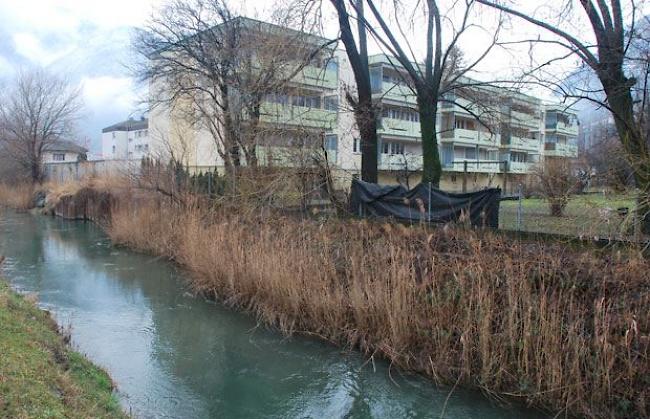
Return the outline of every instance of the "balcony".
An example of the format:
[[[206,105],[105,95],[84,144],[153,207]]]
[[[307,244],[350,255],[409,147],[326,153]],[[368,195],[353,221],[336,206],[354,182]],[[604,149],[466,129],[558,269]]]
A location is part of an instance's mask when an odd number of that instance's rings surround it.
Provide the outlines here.
[[[540,140],[536,139],[510,136],[508,141],[507,137],[501,137],[507,140],[501,144],[502,146],[514,149],[527,151],[532,152],[539,152],[540,144]]]
[[[463,129],[456,128],[458,129],[449,130],[442,132],[441,136],[442,142],[462,143],[472,145],[490,145],[495,146],[500,137],[497,134],[491,135],[487,132]]]
[[[274,124],[316,129],[330,130],[335,128],[337,123],[337,112],[318,108],[312,108],[289,105],[285,105],[276,103],[264,102],[261,107],[261,113],[260,118],[262,122],[270,123]]]
[[[383,135],[406,137],[412,137],[413,140],[418,141],[421,139],[420,123],[418,122],[383,117],[378,128],[378,134]]]
[[[578,149],[577,145],[566,144],[562,143],[545,143],[544,150],[544,155],[552,157],[563,157],[574,158],[578,157]]]
[[[408,86],[386,82],[382,82],[381,87],[381,91],[373,91],[373,95],[376,99],[380,97],[383,99],[395,101],[400,102],[405,102],[411,105],[416,105],[417,103],[416,97],[412,90]]]
[[[314,158],[318,159],[324,157],[321,149],[314,147],[310,148],[306,147],[301,148],[297,147],[267,146],[257,146],[256,151],[258,161],[261,166],[282,167],[314,167]],[[329,164],[337,164],[337,151],[328,149],[327,156]]]
[[[541,120],[537,114],[531,114],[512,110],[510,117],[510,123],[514,126],[524,127],[535,130],[539,130],[541,122]]]
[[[577,125],[573,124],[567,124],[563,122],[556,122],[558,123],[547,125],[546,130],[550,131],[554,131],[558,134],[561,134],[571,136],[577,136],[579,130]]]
[[[454,161],[443,165],[443,170],[454,172],[465,172],[465,161],[467,162],[467,172],[476,173],[497,173],[502,172],[503,162],[499,161],[478,160],[456,160]]]
[[[402,170],[417,171],[422,170],[423,162],[422,156],[405,154],[387,154],[381,153],[379,156],[378,169],[384,171],[397,171]]]
[[[511,173],[517,173],[522,174],[529,173],[531,170],[534,164],[529,162],[521,162],[509,161],[508,164],[508,172]]]
[[[306,66],[291,80],[295,83],[306,85],[312,87],[323,89],[329,89],[334,90],[338,89],[338,73],[336,70],[332,69],[321,68],[313,66]]]

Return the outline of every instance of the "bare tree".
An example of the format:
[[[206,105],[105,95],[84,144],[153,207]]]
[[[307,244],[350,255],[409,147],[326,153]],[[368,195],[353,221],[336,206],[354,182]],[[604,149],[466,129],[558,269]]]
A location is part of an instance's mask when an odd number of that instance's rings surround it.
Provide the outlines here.
[[[356,85],[356,95],[349,91],[345,93],[354,113],[360,136],[362,160],[361,177],[363,181],[375,183],[378,181],[378,165],[377,108],[373,102],[369,68],[367,44],[367,33],[365,25],[363,0],[355,0],[355,4],[352,10],[356,12],[358,45],[351,27],[351,22],[353,18],[347,8],[345,0],[330,0],[337,13],[340,31],[340,37],[345,49],[353,71]]]
[[[175,0],[163,8],[136,37],[134,48],[145,60],[136,71],[140,80],[150,85],[150,107],[160,106],[168,108],[173,115],[184,120],[194,129],[207,131],[215,142],[217,151],[224,162],[227,173],[234,174],[244,159],[248,166],[256,167],[259,136],[267,127],[261,128],[265,105],[268,112],[281,112],[286,103],[289,82],[309,64],[314,62],[325,63],[331,51],[327,47],[335,43],[306,33],[311,27],[307,18],[302,16],[300,22],[292,22],[302,30],[292,30],[237,15],[226,0]],[[275,17],[287,26],[292,13],[283,14],[278,12]]]
[[[542,29],[555,36],[550,39],[540,39],[521,41],[545,45],[555,45],[565,50],[555,58],[540,64],[536,69],[543,68],[554,62],[571,56],[578,57],[597,77],[602,87],[597,91],[583,89],[571,91],[550,79],[546,84],[559,91],[567,97],[595,102],[605,107],[612,113],[620,141],[626,154],[628,160],[634,171],[635,182],[640,191],[637,210],[642,221],[642,228],[645,233],[650,233],[650,147],[641,127],[639,112],[644,107],[635,105],[634,88],[639,82],[628,70],[631,57],[630,48],[635,36],[636,12],[642,1],[629,1],[631,8],[628,22],[620,0],[593,0],[565,1],[557,12],[558,20],[553,21],[549,18],[538,17],[521,7],[491,0],[477,0],[478,2],[525,21]],[[569,20],[575,4],[583,12],[588,22],[589,30],[578,34],[570,29],[577,26],[574,19]]]
[[[66,80],[40,69],[19,72],[8,88],[0,96],[0,139],[2,151],[28,172],[31,182],[39,183],[43,181],[43,154],[47,147],[58,141],[74,137],[76,123],[80,117],[82,106],[79,88],[71,86]]]
[[[533,172],[539,183],[539,188],[541,193],[548,202],[550,209],[550,215],[557,217],[561,217],[565,208],[569,201],[572,195],[579,191],[582,185],[580,180],[576,174],[576,169],[571,160],[563,158],[553,158],[547,157],[542,164],[535,168]]]
[[[451,8],[447,11],[441,10],[437,0],[429,0],[418,2],[409,10],[405,10],[401,2],[392,2],[392,11],[381,10],[375,0],[365,0],[372,15],[372,19],[364,19],[365,26],[379,44],[391,54],[408,75],[408,84],[415,93],[420,116],[423,156],[423,182],[431,182],[438,187],[442,171],[438,148],[437,127],[438,106],[440,101],[447,101],[464,108],[482,122],[475,112],[453,99],[451,93],[460,92],[481,87],[488,84],[470,81],[466,77],[488,54],[498,43],[500,21],[492,32],[482,27],[492,41],[472,62],[463,62],[459,47],[459,40],[471,29],[479,29],[478,23],[472,20],[476,1],[453,2],[452,8],[461,9],[460,18],[455,22]],[[425,56],[423,61],[416,56],[412,37],[407,36],[398,16],[404,14],[410,22],[420,9],[424,13],[426,26],[425,37]],[[443,40],[443,32],[446,21],[450,32],[449,40]],[[391,15],[395,16],[395,23],[391,26],[385,17]]]

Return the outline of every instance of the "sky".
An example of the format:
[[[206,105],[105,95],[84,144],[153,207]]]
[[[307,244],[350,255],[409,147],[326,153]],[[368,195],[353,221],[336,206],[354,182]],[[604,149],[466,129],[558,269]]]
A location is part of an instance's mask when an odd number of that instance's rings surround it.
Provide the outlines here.
[[[78,141],[88,144],[92,151],[100,150],[101,129],[130,117],[140,117],[143,108],[138,99],[146,96],[134,81],[128,68],[134,57],[130,47],[134,28],[142,26],[152,14],[166,0],[117,0],[103,1],[81,0],[0,0],[0,79],[10,79],[18,69],[40,66],[66,77],[72,84],[81,84],[86,111],[80,124]],[[525,47],[506,51],[494,51],[479,68],[485,77],[511,73],[522,66],[530,58]],[[235,0],[243,14],[264,19],[270,13],[273,3],[269,0]],[[481,53],[489,38],[483,30],[475,29],[460,43],[469,58]],[[421,20],[416,16],[405,26],[417,55],[421,52],[423,44]],[[536,35],[537,29],[524,29],[520,22],[512,22],[507,25],[508,36],[521,38]],[[330,12],[326,10],[325,36],[336,36],[338,30]],[[477,20],[487,25],[494,20],[494,16],[483,13]],[[546,48],[538,55],[557,53]],[[372,48],[376,53],[380,49],[375,43]],[[545,5],[560,0],[548,0]],[[575,60],[565,65],[577,65]]]

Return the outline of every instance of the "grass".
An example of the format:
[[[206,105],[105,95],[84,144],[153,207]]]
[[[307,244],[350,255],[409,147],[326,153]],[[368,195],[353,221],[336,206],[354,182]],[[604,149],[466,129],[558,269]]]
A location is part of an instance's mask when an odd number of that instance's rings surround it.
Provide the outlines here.
[[[562,217],[554,217],[550,215],[549,204],[543,199],[535,198],[523,199],[522,204],[523,212],[521,230],[526,231],[548,233],[581,237],[609,237],[616,238],[629,237],[632,217],[635,206],[635,198],[629,195],[614,195],[588,194],[575,196],[569,201]],[[500,228],[508,230],[517,230],[517,211],[519,203],[515,201],[503,201],[500,206]],[[629,217],[622,217],[616,212],[619,207],[629,207]]]
[[[127,418],[122,412],[118,402],[112,391],[113,387],[111,380],[105,372],[92,364],[82,355],[69,349],[49,314],[37,308],[32,301],[13,292],[5,282],[0,282],[0,418]]]
[[[553,412],[591,418],[636,418],[650,415],[650,263],[635,251],[600,251],[573,249],[557,244],[508,240],[494,233],[448,228],[434,230],[382,223],[333,220],[322,222],[281,218],[252,218],[213,210],[141,203],[122,202],[113,212],[109,234],[115,242],[170,258],[194,270],[193,284],[199,292],[254,313],[263,321],[287,333],[305,333],[391,360],[393,364],[425,374],[436,382],[478,388],[496,397],[512,397]]]

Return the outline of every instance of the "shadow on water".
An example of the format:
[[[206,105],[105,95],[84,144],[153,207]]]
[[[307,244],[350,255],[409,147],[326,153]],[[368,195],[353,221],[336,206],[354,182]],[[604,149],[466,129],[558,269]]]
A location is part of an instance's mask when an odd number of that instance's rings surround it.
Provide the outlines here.
[[[276,418],[439,418],[449,393],[449,388],[437,388],[424,378],[401,374],[382,362],[365,362],[359,354],[346,352],[318,341],[300,337],[288,338],[258,325],[252,317],[193,296],[184,285],[185,273],[171,263],[112,246],[102,231],[93,224],[6,212],[0,215],[0,253],[7,257],[5,273],[15,288],[38,293],[42,305],[53,312],[59,323],[71,326],[74,345],[98,364],[106,368],[118,385],[123,405],[138,417],[208,418],[212,417],[239,418],[267,417]],[[540,413],[519,407],[504,408],[495,405],[476,392],[456,390],[448,399],[444,418],[542,418]]]

